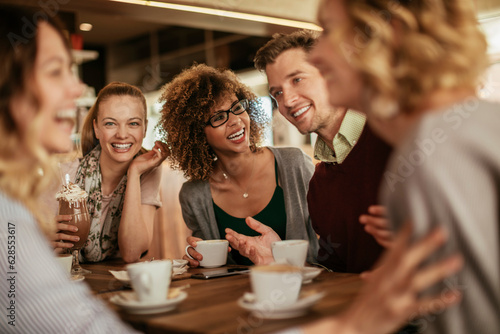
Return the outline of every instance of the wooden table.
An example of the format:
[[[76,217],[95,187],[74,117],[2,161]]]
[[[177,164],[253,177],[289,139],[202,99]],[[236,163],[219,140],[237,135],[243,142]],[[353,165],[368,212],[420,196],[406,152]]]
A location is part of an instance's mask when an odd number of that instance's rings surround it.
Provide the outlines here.
[[[173,280],[170,286],[179,287],[187,284],[191,286],[185,290],[188,294],[187,299],[180,303],[176,309],[169,312],[150,315],[140,315],[128,314],[109,302],[109,298],[123,290],[123,284],[114,278],[107,270],[124,270],[125,266],[121,261],[114,260],[93,264],[84,264],[83,267],[92,270],[92,274],[86,276],[85,281],[98,297],[108,302],[109,306],[118,313],[121,318],[135,328],[146,333],[240,333],[244,334],[255,333],[266,333],[311,322],[325,316],[331,315],[343,310],[357,293],[362,283],[357,275],[322,272],[312,283],[302,285],[302,291],[306,292],[312,290],[326,292],[326,296],[316,304],[308,314],[297,318],[282,320],[264,320],[238,306],[237,301],[246,292],[251,292],[248,274],[202,280],[188,278],[191,274],[183,275],[187,278]],[[189,269],[189,274],[198,272],[202,269]]]

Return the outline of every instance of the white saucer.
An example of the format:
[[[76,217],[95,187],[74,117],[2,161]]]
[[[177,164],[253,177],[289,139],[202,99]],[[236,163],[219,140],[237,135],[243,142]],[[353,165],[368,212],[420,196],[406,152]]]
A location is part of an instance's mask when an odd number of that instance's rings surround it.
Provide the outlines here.
[[[76,276],[71,276],[70,279],[71,281],[76,282],[84,280],[86,278],[82,275],[74,275]]]
[[[312,282],[312,280],[320,274],[323,270],[322,268],[312,267],[304,267],[303,269],[302,267],[303,284],[307,284]]]
[[[324,297],[325,293],[317,293],[300,299],[293,304],[285,306],[278,306],[268,303],[259,303],[246,300],[244,296],[238,299],[238,305],[246,310],[251,312],[258,317],[265,319],[287,319],[301,316],[307,313],[320,299]]]
[[[187,292],[181,291],[177,297],[163,301],[154,303],[145,302],[141,302],[136,299],[135,292],[123,292],[110,298],[110,302],[120,307],[129,313],[136,314],[153,314],[165,312],[175,309],[177,305],[187,297]]]
[[[128,273],[126,270],[116,271],[112,270],[108,270],[115,278],[124,284],[130,286],[131,284],[130,277],[129,279]],[[174,277],[176,274],[176,272],[182,273],[186,270],[180,270],[186,267],[188,263],[188,261],[183,259],[174,259],[172,261],[174,272]]]
[[[171,261],[173,262],[173,268],[182,268],[188,264],[189,262],[187,260],[181,259],[175,259]]]

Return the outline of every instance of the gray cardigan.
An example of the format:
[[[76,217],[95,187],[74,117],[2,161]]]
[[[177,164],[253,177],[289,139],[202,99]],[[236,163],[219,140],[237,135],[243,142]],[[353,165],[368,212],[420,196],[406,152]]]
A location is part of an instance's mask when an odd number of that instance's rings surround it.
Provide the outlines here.
[[[316,235],[311,225],[307,203],[307,194],[309,182],[314,170],[314,166],[310,158],[301,149],[289,147],[268,147],[274,155],[278,166],[278,177],[280,185],[283,188],[287,220],[286,233],[286,239],[300,239],[309,240],[308,262],[315,262],[318,250],[318,243]],[[215,216],[210,188],[208,181],[188,181],[183,184],[179,196],[183,217],[187,226],[192,232],[193,236],[203,239],[221,239]],[[229,255],[228,264],[233,262]]]

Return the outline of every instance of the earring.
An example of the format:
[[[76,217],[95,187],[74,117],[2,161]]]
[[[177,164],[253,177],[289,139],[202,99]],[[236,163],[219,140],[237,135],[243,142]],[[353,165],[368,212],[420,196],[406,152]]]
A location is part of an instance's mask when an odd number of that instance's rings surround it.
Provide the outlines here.
[[[218,160],[218,157],[214,154],[213,162],[214,160],[214,162]]]

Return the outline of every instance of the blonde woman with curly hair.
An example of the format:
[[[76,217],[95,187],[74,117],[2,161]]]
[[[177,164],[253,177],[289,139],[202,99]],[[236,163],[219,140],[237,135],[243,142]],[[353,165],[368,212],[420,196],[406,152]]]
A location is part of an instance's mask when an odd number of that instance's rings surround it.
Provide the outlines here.
[[[179,195],[184,219],[193,234],[187,241],[193,248],[200,239],[224,239],[227,227],[246,235],[259,235],[245,223],[245,218],[252,217],[276,231],[282,239],[304,239],[310,241],[309,260],[313,260],[317,251],[317,240],[311,226],[306,200],[307,186],[313,171],[312,161],[298,148],[261,147],[261,143],[266,119],[261,104],[249,88],[239,82],[235,74],[229,70],[220,70],[204,65],[195,65],[180,74],[165,86],[161,101],[164,102],[160,124],[171,151],[169,158],[176,167],[183,171],[188,181],[183,186]],[[233,250],[228,261],[243,264],[253,264],[248,258]],[[198,266],[202,256],[190,247],[188,251],[194,259],[185,256],[192,266]]]
[[[326,0],[321,3],[319,18],[324,31],[310,59],[318,68],[327,81],[331,103],[344,105],[367,112],[370,122],[380,135],[395,144],[398,149],[394,154],[385,177],[383,194],[393,226],[399,228],[407,218],[415,223],[415,235],[419,236],[438,224],[446,226],[451,239],[438,257],[458,250],[465,256],[465,269],[444,287],[456,286],[463,290],[463,303],[438,315],[430,322],[424,319],[414,321],[427,333],[445,333],[462,334],[471,333],[494,334],[500,332],[500,251],[499,214],[500,192],[500,152],[496,144],[500,141],[500,106],[477,99],[476,92],[482,75],[488,64],[486,40],[479,28],[472,1],[448,0],[391,1],[387,0]]]
[[[47,237],[55,232],[54,220],[45,220],[42,204],[37,200],[44,189],[52,180],[50,153],[66,152],[72,148],[70,136],[72,124],[66,117],[68,111],[76,112],[75,99],[82,93],[82,87],[71,71],[72,61],[68,44],[58,22],[42,10],[24,10],[0,5],[0,136],[0,245],[0,275],[0,303],[5,308],[0,324],[0,333],[61,333],[68,332],[91,333],[136,333],[126,326],[101,302],[95,299],[84,282],[72,282],[55,258]]]
[[[149,249],[153,235],[153,226],[156,209],[161,206],[159,195],[159,188],[161,181],[161,164],[169,153],[166,145],[158,141],[150,152],[141,147],[147,129],[147,112],[146,101],[142,93],[137,87],[122,82],[111,82],[99,92],[95,103],[87,115],[82,130],[82,149],[84,158],[60,166],[63,174],[69,174],[72,181],[77,184],[89,194],[88,201],[89,213],[92,220],[88,239],[81,251],[82,259],[89,262],[101,261],[110,257],[117,256],[118,252],[125,262],[135,262]],[[64,248],[71,248],[78,237],[65,234],[64,231],[73,231],[76,227],[63,223],[72,217],[56,216],[59,231],[56,237],[55,247]]]

